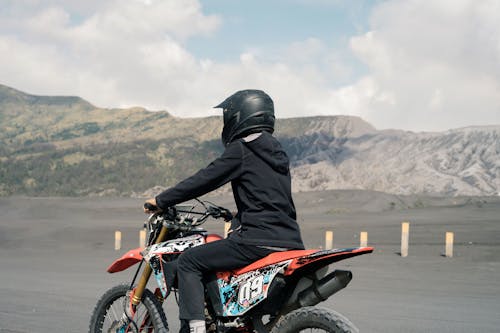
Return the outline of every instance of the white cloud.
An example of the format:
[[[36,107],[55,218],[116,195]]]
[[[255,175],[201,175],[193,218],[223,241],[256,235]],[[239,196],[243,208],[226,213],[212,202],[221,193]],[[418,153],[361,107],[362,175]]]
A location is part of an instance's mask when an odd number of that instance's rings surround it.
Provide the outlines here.
[[[376,90],[362,98],[359,92],[366,89],[362,82],[352,85],[352,96],[363,110],[359,110],[362,116],[381,127],[400,127],[412,129],[438,130],[469,125],[500,124],[500,3],[496,1],[418,1],[389,1],[380,5],[374,12],[371,25],[372,31],[351,39],[352,49],[359,58],[368,65],[370,74],[365,80],[371,80]],[[386,102],[379,98],[384,95],[391,96]]]
[[[209,59],[199,59],[187,51],[184,45],[185,39],[195,35],[214,33],[221,23],[218,17],[204,15],[200,5],[196,0],[184,1],[111,1],[80,21],[74,23],[70,12],[59,3],[52,1],[49,6],[32,9],[19,19],[1,18],[0,27],[5,31],[7,26],[15,32],[12,36],[0,33],[0,51],[4,54],[16,54],[8,62],[0,62],[0,73],[4,83],[29,92],[40,94],[64,94],[79,95],[97,105],[107,107],[140,105],[153,109],[166,109],[180,116],[200,116],[219,113],[211,108],[235,90],[247,88],[258,88],[266,90],[276,99],[279,116],[296,116],[319,113],[316,101],[326,98],[326,91],[320,88],[325,78],[302,60],[302,69],[294,68],[297,60],[290,59],[289,63],[266,60],[253,53],[242,53],[237,63],[222,63]],[[319,53],[324,48],[320,41],[312,39],[292,46],[298,52],[301,48],[305,51]]]
[[[143,105],[156,108],[175,107],[178,99],[185,99],[196,93],[186,91],[186,86],[194,79],[201,65],[183,46],[183,41],[190,36],[210,33],[217,29],[220,20],[216,16],[203,16],[199,2],[192,1],[110,1],[98,11],[78,22],[72,22],[68,11],[57,4],[37,10],[20,18],[1,17],[0,26],[5,33],[0,33],[0,50],[3,55],[13,54],[8,60],[0,62],[0,71],[3,82],[27,91],[43,94],[77,94],[100,106]],[[16,6],[14,12],[21,12]],[[178,110],[181,115],[184,110]]]
[[[353,53],[368,67],[368,74],[357,81],[339,88],[337,82],[345,82],[352,72],[341,59],[346,55],[314,37],[285,46],[271,58],[262,50],[242,51],[239,61],[221,62],[216,59],[200,59],[186,49],[186,41],[193,36],[216,35],[223,25],[223,18],[205,14],[198,0],[149,0],[115,0],[86,2],[54,0],[27,1],[8,1],[4,13],[0,15],[0,53],[4,58],[0,65],[0,82],[31,93],[78,95],[99,106],[110,107],[139,105],[154,109],[167,109],[179,116],[200,116],[218,113],[210,108],[235,90],[247,88],[259,88],[268,91],[275,99],[278,116],[283,117],[323,114],[344,114],[359,115],[380,128],[392,127],[421,130],[432,130],[477,124],[500,123],[500,3],[496,1],[450,0],[432,1],[387,1],[376,6],[371,19],[371,31],[352,38],[350,43]]]

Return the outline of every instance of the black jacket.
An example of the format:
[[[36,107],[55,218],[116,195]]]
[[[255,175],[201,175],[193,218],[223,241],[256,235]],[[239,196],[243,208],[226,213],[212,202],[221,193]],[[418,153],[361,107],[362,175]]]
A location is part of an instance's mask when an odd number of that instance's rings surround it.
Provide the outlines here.
[[[279,142],[270,134],[265,131],[258,138],[249,142],[239,139],[232,142],[227,146],[223,154],[205,168],[171,188],[163,192],[156,197],[157,205],[162,209],[189,200],[207,193],[231,181],[233,193],[238,211],[233,224],[240,224],[240,228],[232,233],[230,238],[236,242],[254,245],[274,246],[300,250],[304,248],[296,218],[296,213],[291,194],[291,180],[289,168],[289,161]]]

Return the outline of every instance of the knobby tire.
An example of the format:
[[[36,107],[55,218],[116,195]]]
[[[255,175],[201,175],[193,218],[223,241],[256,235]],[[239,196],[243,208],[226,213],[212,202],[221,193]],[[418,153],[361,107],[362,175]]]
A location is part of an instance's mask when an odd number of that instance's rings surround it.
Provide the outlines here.
[[[103,332],[103,327],[107,320],[113,319],[116,320],[123,314],[123,306],[121,307],[121,311],[119,311],[120,307],[115,308],[116,301],[123,305],[123,301],[129,302],[127,293],[129,292],[129,285],[123,284],[111,288],[99,299],[93,311],[89,327],[89,333],[107,333],[107,330]],[[163,311],[162,306],[152,292],[146,289],[144,292],[141,302],[138,307],[138,314],[140,308],[144,316],[149,318],[153,325],[153,331],[150,329],[141,330],[141,323],[132,324],[127,332],[168,333],[168,325],[166,317]]]
[[[348,319],[339,313],[329,309],[310,306],[312,307],[303,307],[289,313],[281,318],[274,328],[272,329],[271,333],[297,333],[302,331],[309,332],[319,330],[330,333],[358,333],[359,331]]]

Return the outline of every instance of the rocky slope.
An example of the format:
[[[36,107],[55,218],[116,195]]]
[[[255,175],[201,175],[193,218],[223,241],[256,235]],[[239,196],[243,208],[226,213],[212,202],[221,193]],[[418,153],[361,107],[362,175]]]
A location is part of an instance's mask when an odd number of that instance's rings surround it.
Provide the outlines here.
[[[31,195],[130,195],[143,192],[157,185],[169,186],[201,168],[223,151],[219,138],[222,120],[218,117],[189,119],[173,117],[166,111],[151,112],[141,108],[119,109],[104,109],[96,107],[78,97],[34,96],[0,85],[0,195],[26,194]],[[276,133],[292,161],[293,185],[294,191],[304,191],[338,189],[366,189],[401,194],[425,193],[453,195],[496,195],[500,190],[500,126],[462,128],[441,133],[416,133],[393,130],[380,132],[359,117],[342,116],[278,119]]]
[[[404,194],[420,193],[454,195],[496,195],[500,189],[500,126],[457,129],[441,133],[416,133],[397,131],[382,131],[349,139],[339,144],[332,139],[322,145],[328,148],[315,152],[295,162],[296,166],[293,170],[295,186],[299,190],[351,188],[377,190],[391,193]]]

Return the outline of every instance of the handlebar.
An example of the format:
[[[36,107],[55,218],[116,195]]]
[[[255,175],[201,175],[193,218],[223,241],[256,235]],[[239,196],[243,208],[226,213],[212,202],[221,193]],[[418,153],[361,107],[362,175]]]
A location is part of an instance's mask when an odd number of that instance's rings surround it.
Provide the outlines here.
[[[226,221],[229,221],[233,219],[233,214],[227,209],[223,207],[213,205],[208,207],[207,211],[211,217],[216,218],[222,218]]]
[[[160,216],[164,219],[170,221],[169,225],[176,224],[179,228],[182,224],[182,227],[186,226],[193,227],[202,224],[208,217],[212,217],[216,219],[222,218],[226,221],[229,221],[233,219],[233,215],[229,209],[216,205],[207,201],[201,201],[196,199],[203,207],[205,212],[195,211],[194,208],[188,209],[182,206],[173,206],[163,210],[158,207],[148,202],[144,203],[144,208],[153,213],[150,218],[150,222]],[[192,215],[197,215],[200,217],[194,218]]]
[[[217,219],[221,218],[228,222],[233,218],[233,214],[227,209],[207,201],[202,201],[196,198],[196,200],[204,209],[204,211],[195,210],[195,206],[175,206],[162,209],[150,203],[144,203],[144,208],[148,211],[152,213],[143,226],[147,228],[149,236],[147,244],[150,245],[158,236],[163,226],[170,230],[174,230],[182,232],[188,232],[201,225],[210,217]]]
[[[144,208],[149,211],[152,212],[158,211],[159,209],[160,208],[150,203],[146,202],[145,204],[144,202]]]

